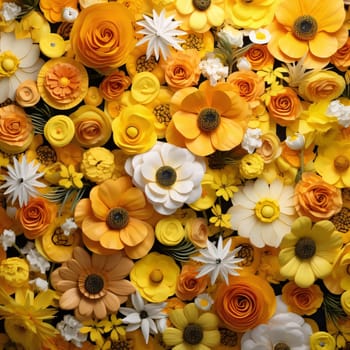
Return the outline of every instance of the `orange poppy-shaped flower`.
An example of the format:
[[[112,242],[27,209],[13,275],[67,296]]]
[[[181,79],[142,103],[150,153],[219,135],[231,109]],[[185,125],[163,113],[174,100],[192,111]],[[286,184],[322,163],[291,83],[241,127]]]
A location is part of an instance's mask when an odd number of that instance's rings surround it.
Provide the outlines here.
[[[342,0],[327,1],[319,0],[298,0],[294,1],[282,0],[276,10],[274,20],[268,28],[271,34],[271,39],[268,45],[269,50],[276,59],[285,62],[292,62],[297,61],[305,56],[304,66],[307,68],[322,68],[328,64],[332,55],[342,46],[343,46],[348,38],[348,32],[347,27],[344,23],[346,13],[345,12],[344,4]]]
[[[228,328],[236,332],[245,332],[259,325],[268,321],[274,313],[276,308],[276,300],[274,291],[270,284],[264,279],[256,275],[249,274],[242,276],[236,276],[230,277],[230,283],[227,285],[223,284],[218,287],[217,293],[215,299],[215,308],[218,315]]]
[[[95,4],[83,9],[79,14],[78,18],[74,22],[70,35],[70,41],[71,47],[76,59],[87,67],[93,68],[106,75],[126,63],[127,57],[135,46],[135,42],[133,23],[133,18],[129,10],[121,4],[116,2],[109,2],[101,4]]]
[[[204,81],[198,88],[192,87],[185,88],[178,91],[174,94],[170,102],[173,115],[166,132],[166,138],[168,142],[177,145],[185,145],[194,155],[204,156],[212,154],[217,150],[223,151],[227,151],[241,144],[250,110],[247,103],[236,93],[231,85],[227,83],[219,83],[212,87],[208,81]]]
[[[131,180],[128,176],[124,176],[115,180],[109,179],[91,189],[89,199],[83,199],[77,204],[74,214],[76,223],[82,228],[83,234],[87,238],[86,242],[97,249],[101,247],[100,251],[105,253],[119,251],[124,249],[127,256],[133,259],[138,259],[146,255],[152,247],[154,242],[154,228],[147,222],[154,214],[153,207],[146,201],[146,197],[140,189],[133,187]]]
[[[133,266],[133,262],[121,252],[116,252],[115,254],[107,256],[94,254],[90,255],[82,247],[75,247],[73,253],[72,258],[64,262],[62,266],[52,272],[50,277],[52,285],[57,291],[62,293],[59,300],[60,308],[66,310],[74,310],[76,317],[80,320],[84,320],[92,318],[103,319],[109,314],[116,313],[119,309],[120,305],[128,299],[128,295],[132,294],[135,290],[130,281],[124,279],[129,273]]]

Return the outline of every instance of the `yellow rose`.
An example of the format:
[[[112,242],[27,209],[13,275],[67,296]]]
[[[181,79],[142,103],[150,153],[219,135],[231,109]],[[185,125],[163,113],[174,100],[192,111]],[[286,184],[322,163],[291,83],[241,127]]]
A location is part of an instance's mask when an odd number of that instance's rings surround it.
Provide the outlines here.
[[[120,148],[127,154],[131,155],[145,152],[151,149],[155,144],[157,140],[157,136],[154,125],[155,121],[155,118],[151,111],[142,105],[134,105],[129,107],[125,107],[121,112],[119,116],[113,120],[112,125],[113,135],[113,139],[116,145]]]
[[[310,350],[334,350],[336,347],[336,343],[334,337],[329,333],[322,331],[321,331],[313,333],[310,337]]]
[[[49,119],[45,125],[44,129],[44,133],[45,137],[51,146],[57,147],[61,147],[65,146],[70,143],[74,136],[75,131],[75,127],[73,121],[68,117],[64,115],[58,115]]]
[[[112,132],[111,125],[111,120],[103,111],[96,107],[89,105],[84,105],[70,115],[70,117],[73,121],[75,126],[75,138],[79,145],[83,147],[96,147],[104,145],[108,141],[110,137]]]
[[[185,236],[185,232],[184,228],[179,220],[175,218],[170,217],[159,220],[155,228],[155,234],[158,241],[162,244],[168,246],[173,246],[178,244],[182,241]]]
[[[1,262],[0,267],[0,277],[4,279],[10,286],[15,288],[20,287],[27,283],[29,278],[29,268],[28,263],[24,259],[16,257],[12,257],[6,259]]]
[[[131,95],[137,102],[141,104],[145,104],[149,103],[155,99],[158,95],[160,90],[160,83],[157,77],[153,73],[149,72],[142,72],[135,75],[132,80]]]
[[[310,73],[307,77],[303,79],[299,85],[298,94],[306,100],[313,102],[317,102],[323,100],[331,100],[335,99],[341,95],[345,88],[346,84],[344,78],[340,75],[333,71],[328,70],[326,71],[318,71]]]
[[[263,173],[264,165],[264,161],[262,157],[258,154],[254,153],[256,154],[248,154],[244,156],[241,160],[239,164],[239,169],[241,176],[245,179],[253,179],[259,176]]]

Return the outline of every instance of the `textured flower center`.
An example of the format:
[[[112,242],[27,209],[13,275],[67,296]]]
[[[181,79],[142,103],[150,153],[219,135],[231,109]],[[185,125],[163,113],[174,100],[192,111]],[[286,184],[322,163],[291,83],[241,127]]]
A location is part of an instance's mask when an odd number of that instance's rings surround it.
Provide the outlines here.
[[[197,33],[191,33],[186,37],[184,42],[180,46],[184,49],[195,49],[199,51],[203,48],[204,44],[203,38],[199,36],[201,34]]]
[[[111,345],[110,350],[133,350],[134,348],[132,341],[127,339],[128,340],[125,340],[111,341]]]
[[[240,247],[240,249],[235,257],[243,259],[242,261],[238,263],[238,266],[242,266],[240,267],[247,266],[251,266],[254,261],[254,248],[251,244],[243,243],[244,244],[240,244],[237,248]]]
[[[131,126],[126,129],[126,134],[132,139],[136,138],[138,136],[139,132],[140,131],[136,128],[137,127]]]
[[[260,221],[270,223],[277,219],[279,217],[280,211],[279,206],[277,202],[271,199],[264,199],[257,202],[256,205],[255,209],[255,213],[257,217]]]
[[[166,103],[164,104],[160,104],[153,108],[153,113],[156,117],[157,121],[167,126],[171,120],[170,106],[171,105]]]
[[[274,346],[273,350],[290,350],[290,348],[287,344],[283,343],[278,343]]]
[[[295,249],[295,255],[301,259],[308,259],[315,255],[316,249],[316,245],[313,239],[312,239],[308,237],[302,237],[304,238],[300,238],[296,244]]]
[[[237,345],[237,341],[238,337],[237,338],[237,333],[226,328],[219,328],[220,336],[220,342],[222,345],[229,346],[233,347],[233,346]]]
[[[37,158],[41,164],[42,163],[44,165],[49,165],[55,163],[57,159],[56,153],[54,149],[47,145],[40,145],[36,150]]]
[[[147,318],[148,316],[148,315],[147,311],[143,310],[140,312],[140,318],[143,319]]]
[[[20,63],[16,56],[11,52],[10,51],[6,51],[0,54],[0,78],[3,77],[8,77],[13,75],[16,71]]]
[[[177,176],[175,169],[169,166],[163,166],[159,168],[156,173],[156,182],[160,185],[166,187],[168,187],[172,185],[176,182]]]
[[[334,160],[334,167],[335,167],[337,171],[342,172],[346,171],[349,167],[350,163],[348,158],[342,155],[338,155]]]
[[[95,274],[91,274],[87,276],[84,283],[84,286],[87,292],[91,294],[96,294],[102,291],[104,287],[104,279],[99,275]]]
[[[136,70],[138,73],[146,71],[151,72],[153,71],[157,64],[157,62],[154,55],[153,55],[148,59],[147,60],[146,55],[141,55],[143,56],[138,57],[136,61]]]
[[[163,275],[162,271],[159,269],[154,269],[150,274],[150,280],[154,283],[160,283],[163,279],[164,276]]]
[[[200,11],[204,11],[208,9],[209,8],[211,4],[211,0],[193,0],[192,2],[194,7],[198,10]]]
[[[217,110],[216,110],[212,108],[205,108],[199,113],[198,120],[198,126],[201,131],[208,132],[214,131],[218,126],[220,122],[220,116]]]
[[[129,217],[128,213],[125,209],[120,207],[115,207],[117,208],[112,208],[108,213],[106,222],[108,226],[112,229],[114,229],[119,230],[123,228],[127,225],[129,221]]]
[[[59,80],[60,85],[64,87],[69,86],[70,82],[70,80],[66,77],[61,77]]]
[[[201,327],[199,325],[195,324],[189,324],[184,328],[183,335],[183,340],[189,344],[191,345],[195,345],[200,343],[203,337],[203,331]]]
[[[318,29],[318,25],[317,22],[312,16],[304,15],[305,16],[301,16],[296,19],[293,25],[292,32],[297,39],[302,40],[310,40],[314,38],[316,34]]]

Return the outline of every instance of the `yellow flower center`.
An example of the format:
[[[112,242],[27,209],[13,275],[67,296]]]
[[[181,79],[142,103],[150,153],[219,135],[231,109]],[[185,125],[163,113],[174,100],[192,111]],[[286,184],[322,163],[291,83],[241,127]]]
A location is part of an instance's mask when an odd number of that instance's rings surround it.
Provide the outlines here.
[[[69,85],[70,84],[70,80],[66,77],[61,77],[59,81],[60,85],[63,87],[65,87]]]
[[[337,171],[342,172],[346,171],[349,168],[350,164],[349,159],[343,155],[338,155],[334,160],[334,167],[335,167]]]
[[[287,344],[283,343],[278,343],[274,346],[273,350],[290,350],[290,348]]]
[[[139,133],[139,131],[136,127],[132,126],[131,126],[126,129],[126,134],[127,134],[129,138],[133,139],[137,137]]]
[[[99,275],[95,274],[91,274],[87,276],[84,283],[84,286],[86,290],[89,294],[97,294],[103,290],[104,286],[104,279]]]
[[[149,277],[150,277],[150,280],[154,283],[160,283],[163,279],[164,276],[163,275],[162,271],[159,269],[154,269],[151,273]]]
[[[156,182],[160,185],[164,187],[168,187],[172,185],[176,182],[177,176],[175,169],[169,166],[163,166],[159,168],[156,173]]]
[[[203,331],[201,327],[199,325],[195,324],[189,324],[184,328],[183,335],[183,340],[187,343],[191,345],[196,345],[200,343],[203,338]]]
[[[296,244],[295,249],[295,255],[301,259],[308,259],[315,255],[316,249],[316,244],[314,240],[308,237],[302,237],[304,238],[300,238]]]
[[[208,9],[209,8],[211,4],[211,0],[193,0],[192,2],[194,7],[198,10],[200,11],[204,11]]]
[[[171,120],[170,105],[171,104],[160,104],[153,108],[153,113],[156,117],[157,121],[167,126]]]
[[[129,217],[128,213],[126,209],[119,207],[115,207],[117,208],[112,208],[108,213],[106,221],[107,225],[112,229],[119,230],[127,226],[127,225],[129,221]]]
[[[193,34],[195,33],[191,33],[185,38],[185,42],[181,44],[182,48],[185,49],[195,49],[199,51],[203,48],[203,41],[202,37],[199,37],[200,34],[199,33]]]
[[[316,34],[318,29],[318,25],[316,20],[312,16],[304,15],[305,16],[301,16],[296,19],[293,25],[292,32],[297,39],[302,40],[310,40],[314,38]]]
[[[258,219],[263,222],[270,223],[277,219],[279,217],[280,211],[278,203],[274,200],[270,199],[264,199],[257,202],[255,208],[255,213]]]
[[[157,64],[157,62],[154,55],[153,55],[148,59],[147,60],[146,55],[141,55],[143,56],[138,57],[136,61],[136,69],[137,73],[144,72],[146,71],[151,72],[153,71]]]
[[[216,109],[212,108],[205,108],[199,113],[197,122],[198,124],[199,129],[204,132],[209,132],[213,131],[219,126],[220,120],[220,115]]]
[[[6,51],[0,54],[0,78],[12,76],[17,70],[20,62],[16,56],[11,52],[10,51]]]
[[[40,145],[36,150],[37,157],[36,157],[39,161],[41,163],[44,165],[49,165],[54,163],[58,160],[57,159],[56,153],[54,149],[47,145]]]

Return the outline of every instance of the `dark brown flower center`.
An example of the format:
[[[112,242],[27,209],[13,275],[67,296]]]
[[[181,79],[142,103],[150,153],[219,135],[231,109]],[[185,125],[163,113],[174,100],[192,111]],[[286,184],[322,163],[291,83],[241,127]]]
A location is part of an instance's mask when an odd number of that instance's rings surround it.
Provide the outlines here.
[[[226,328],[219,328],[220,336],[220,342],[222,345],[229,346],[233,347],[237,345],[237,339],[238,341],[237,333]]]
[[[169,166],[163,166],[159,168],[156,173],[156,182],[160,185],[166,187],[168,187],[172,185],[176,182],[177,176],[175,169]]]
[[[275,344],[275,345],[273,350],[290,350],[290,348],[287,344],[283,343],[279,343]]]
[[[293,25],[292,32],[297,39],[302,40],[310,40],[314,38],[316,34],[318,29],[318,25],[316,20],[312,16],[304,15],[305,16],[301,16],[296,19]]]
[[[203,337],[203,331],[201,327],[199,325],[195,324],[190,324],[186,326],[183,332],[183,340],[189,344],[191,345],[195,345],[200,343]]]
[[[41,145],[36,149],[37,157],[37,158],[41,164],[45,165],[49,165],[55,163],[57,159],[56,152],[50,146],[46,145]]]
[[[217,110],[212,108],[205,108],[199,113],[198,120],[198,126],[201,131],[208,132],[214,131],[218,126],[220,122],[220,116]]]
[[[343,155],[338,155],[334,160],[334,167],[335,167],[337,171],[342,172],[346,171],[349,168],[350,164],[349,159]]]
[[[299,239],[295,247],[295,255],[301,259],[308,259],[315,255],[316,249],[316,245],[313,239],[312,239],[308,237],[304,237]]]
[[[123,228],[127,225],[129,221],[129,217],[128,213],[126,209],[119,207],[114,208],[110,209],[109,213],[108,213],[106,222],[108,226],[112,229],[119,230]]]
[[[254,260],[254,249],[252,245],[251,244],[243,243],[236,248],[240,247],[241,248],[236,255],[238,259],[239,258],[244,259],[237,265],[242,267],[245,266],[250,266],[253,264]]]
[[[96,294],[102,291],[104,287],[104,279],[99,275],[95,274],[91,274],[86,277],[84,284],[86,291],[91,294]]]
[[[204,11],[208,9],[209,8],[211,4],[211,0],[193,0],[192,2],[194,7],[198,10],[200,11]]]

